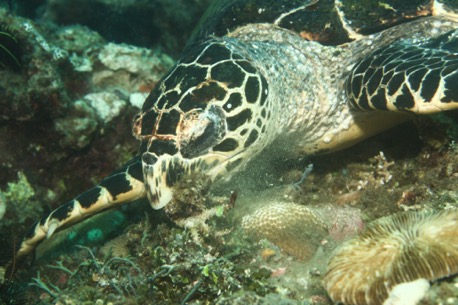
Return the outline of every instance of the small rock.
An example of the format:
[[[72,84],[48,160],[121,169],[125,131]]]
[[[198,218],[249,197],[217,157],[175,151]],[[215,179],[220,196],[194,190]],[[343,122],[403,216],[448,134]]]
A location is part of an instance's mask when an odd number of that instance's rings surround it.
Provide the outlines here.
[[[116,94],[107,92],[101,92],[99,93],[92,93],[85,96],[84,100],[88,101],[89,103],[96,111],[97,116],[105,123],[109,122],[120,114],[120,112],[126,107],[126,102],[120,99]]]
[[[397,285],[393,288],[388,297],[382,305],[416,305],[424,297],[430,286],[427,280],[422,278],[411,282],[403,283]]]

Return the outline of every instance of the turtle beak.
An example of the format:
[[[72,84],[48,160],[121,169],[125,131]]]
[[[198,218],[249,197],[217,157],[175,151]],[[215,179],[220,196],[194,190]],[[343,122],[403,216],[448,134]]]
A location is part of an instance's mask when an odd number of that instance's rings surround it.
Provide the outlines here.
[[[194,158],[189,159],[184,157],[179,153],[173,155],[165,154],[158,157],[155,153],[145,152],[142,156],[142,162],[144,181],[146,188],[147,196],[153,209],[161,209],[173,199],[174,186],[185,177],[191,177],[199,173],[203,173],[209,177],[209,181],[213,180],[219,174],[224,171],[224,167],[220,166],[227,158],[223,156],[213,155],[209,154]]]
[[[199,158],[189,159],[183,158],[180,153],[173,155],[165,154],[158,157],[153,153],[145,152],[142,157],[143,174],[148,198],[153,209],[161,209],[173,199],[173,188],[183,177],[191,175],[192,173],[205,171],[209,166]]]
[[[161,209],[172,200],[173,196],[172,187],[182,174],[182,164],[181,159],[176,155],[172,156],[167,154],[158,157],[154,154],[146,152],[142,155],[142,161],[144,180],[147,192],[147,197],[153,209]]]

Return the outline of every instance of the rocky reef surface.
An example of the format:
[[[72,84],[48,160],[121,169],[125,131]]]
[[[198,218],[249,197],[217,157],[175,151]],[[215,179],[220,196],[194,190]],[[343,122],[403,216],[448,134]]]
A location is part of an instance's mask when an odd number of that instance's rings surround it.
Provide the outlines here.
[[[328,260],[343,242],[355,236],[376,219],[403,212],[452,210],[458,208],[458,119],[456,111],[433,116],[421,117],[339,153],[307,159],[268,162],[260,158],[226,184],[208,191],[199,176],[183,184],[175,201],[163,211],[153,211],[144,200],[115,211],[99,215],[58,235],[38,249],[36,261],[20,262],[13,277],[4,267],[0,267],[0,304],[333,304],[323,286]],[[138,144],[131,134],[131,122],[146,95],[173,64],[208,2],[203,0],[179,1],[50,0],[5,2],[0,11],[0,42],[12,46],[13,57],[0,53],[0,234],[2,264],[14,260],[13,249],[30,224],[41,215],[95,184],[135,154]],[[420,304],[453,304],[458,302],[458,278],[452,275],[442,279],[433,279]],[[297,185],[304,170],[311,162],[315,167],[302,184]],[[436,256],[447,256],[447,249]]]

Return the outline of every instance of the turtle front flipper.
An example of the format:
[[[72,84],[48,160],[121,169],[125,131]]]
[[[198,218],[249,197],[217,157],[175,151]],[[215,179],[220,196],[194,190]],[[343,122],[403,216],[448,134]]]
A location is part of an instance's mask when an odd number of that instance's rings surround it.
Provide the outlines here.
[[[346,90],[350,103],[354,108],[364,110],[382,110],[428,114],[458,108],[458,30],[454,30],[438,37],[421,43],[412,39],[403,40],[383,48],[379,49],[355,65],[347,80]]]
[[[146,196],[145,187],[143,183],[142,165],[138,159],[134,159],[121,169],[102,180],[100,184],[67,202],[48,214],[44,216],[32,226],[20,245],[17,254],[19,258],[31,252],[46,238],[48,238],[58,231],[82,221],[91,216],[106,210],[114,208],[124,203],[130,202]]]

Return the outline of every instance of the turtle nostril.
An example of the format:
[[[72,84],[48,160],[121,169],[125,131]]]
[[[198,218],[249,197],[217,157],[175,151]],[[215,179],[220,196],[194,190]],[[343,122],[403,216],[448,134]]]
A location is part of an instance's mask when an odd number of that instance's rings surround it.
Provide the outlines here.
[[[148,153],[150,152],[145,152],[142,156],[142,162],[145,164],[150,165],[154,165],[156,163],[158,159],[156,155],[154,154]]]

